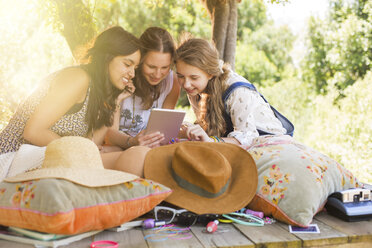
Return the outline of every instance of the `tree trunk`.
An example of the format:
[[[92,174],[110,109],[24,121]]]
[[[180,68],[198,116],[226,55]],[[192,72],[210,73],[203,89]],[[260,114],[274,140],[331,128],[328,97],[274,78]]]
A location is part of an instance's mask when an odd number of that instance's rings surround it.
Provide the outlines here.
[[[237,0],[200,0],[204,5],[208,11],[212,22],[212,38],[214,42],[219,53],[219,57],[223,60],[231,65],[232,69],[234,69],[235,61],[235,56],[237,33]]]
[[[237,5],[236,0],[229,0],[230,8],[227,32],[226,33],[226,37],[224,53],[223,60],[231,64],[232,69],[234,69],[235,63],[236,39],[237,41]]]
[[[93,15],[90,11],[89,6],[87,6],[80,0],[52,0],[55,4],[57,12],[56,23],[61,23],[60,33],[64,36],[75,59],[79,58],[79,49],[93,39],[96,34],[96,30],[95,25],[93,19]]]

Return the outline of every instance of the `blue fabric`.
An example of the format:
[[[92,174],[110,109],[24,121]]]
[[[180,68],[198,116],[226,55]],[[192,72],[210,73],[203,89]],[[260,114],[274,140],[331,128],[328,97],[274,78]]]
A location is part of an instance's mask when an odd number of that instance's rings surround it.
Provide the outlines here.
[[[231,117],[227,114],[226,110],[227,106],[226,107],[226,102],[228,98],[235,89],[239,87],[245,87],[251,90],[258,92],[263,99],[264,101],[268,103],[268,102],[261,93],[257,91],[257,90],[253,84],[245,82],[235,82],[229,86],[223,94],[222,97],[225,107],[224,117],[226,124],[226,130],[225,137],[229,133],[233,131],[233,125],[231,119]],[[273,107],[269,104],[276,117],[281,122],[283,127],[287,130],[286,134],[292,136],[293,136],[294,130],[294,126],[289,120]],[[257,130],[260,136],[263,135],[267,135],[272,134],[266,132],[262,130]]]

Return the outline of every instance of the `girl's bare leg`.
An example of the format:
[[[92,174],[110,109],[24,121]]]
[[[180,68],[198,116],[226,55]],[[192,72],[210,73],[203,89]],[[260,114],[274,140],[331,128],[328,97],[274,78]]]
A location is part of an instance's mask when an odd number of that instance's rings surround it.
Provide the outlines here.
[[[142,146],[135,146],[121,152],[101,153],[102,161],[103,159],[103,164],[106,169],[111,169],[123,171],[143,177],[143,172],[144,160],[146,155],[150,148]]]

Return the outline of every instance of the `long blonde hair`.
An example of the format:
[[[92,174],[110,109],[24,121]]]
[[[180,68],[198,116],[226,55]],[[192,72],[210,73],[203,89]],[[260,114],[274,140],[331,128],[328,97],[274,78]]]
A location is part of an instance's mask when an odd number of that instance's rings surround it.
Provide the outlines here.
[[[222,93],[227,89],[226,82],[229,76],[230,68],[228,65],[219,60],[219,55],[217,50],[214,45],[203,39],[193,38],[187,40],[182,44],[179,47],[176,51],[176,61],[180,60],[187,64],[194,66],[213,76],[208,82],[206,89],[200,95],[200,99],[198,103],[199,113],[197,117],[197,121],[206,132],[209,135],[223,136],[226,131],[226,124],[224,118],[224,104],[222,98]]]

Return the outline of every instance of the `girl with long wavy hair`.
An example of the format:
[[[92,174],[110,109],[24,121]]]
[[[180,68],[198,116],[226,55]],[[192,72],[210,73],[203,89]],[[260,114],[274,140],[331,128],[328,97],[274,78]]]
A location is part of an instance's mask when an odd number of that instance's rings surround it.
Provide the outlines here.
[[[22,144],[29,144],[39,147],[44,147],[54,140],[64,136],[80,136],[90,138],[100,147],[103,142],[108,127],[112,126],[118,98],[131,95],[134,88],[132,80],[141,57],[139,39],[121,27],[117,26],[106,30],[97,36],[92,47],[87,52],[85,58],[88,63],[62,69],[48,76],[43,82],[18,108],[16,112],[0,135],[0,161],[4,171],[9,168],[14,156],[1,156],[5,154],[11,155],[18,151]],[[134,165],[132,170],[130,164],[118,163],[122,154],[118,153],[114,154],[103,154],[102,159],[106,168],[122,170],[139,174]],[[127,154],[135,153],[138,149],[140,158],[141,148],[131,149]]]
[[[253,139],[259,136],[259,132],[264,132],[272,134],[285,134],[286,130],[274,113],[267,102],[265,102],[258,92],[245,87],[237,87],[224,102],[223,95],[230,85],[236,82],[243,82],[247,83],[249,81],[231,70],[228,65],[219,60],[218,52],[212,44],[202,39],[192,38],[185,41],[176,51],[176,65],[178,80],[182,88],[186,91],[188,98],[197,118],[196,124],[185,124],[182,128],[181,137],[185,137],[191,140],[214,142],[226,142],[230,143],[248,145],[252,143]]]

